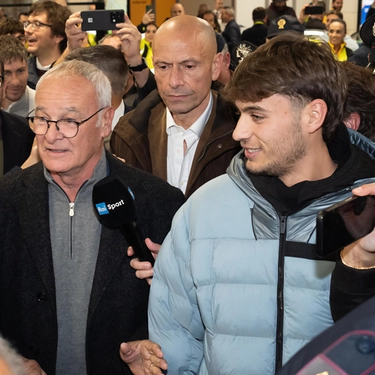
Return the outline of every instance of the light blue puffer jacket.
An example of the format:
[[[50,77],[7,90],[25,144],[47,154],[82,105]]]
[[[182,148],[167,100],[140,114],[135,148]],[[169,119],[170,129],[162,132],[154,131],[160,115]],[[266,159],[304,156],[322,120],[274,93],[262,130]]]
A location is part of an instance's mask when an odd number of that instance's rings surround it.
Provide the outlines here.
[[[282,359],[284,363],[298,350],[320,332],[332,324],[329,303],[330,278],[334,262],[313,259],[315,238],[316,216],[317,212],[351,195],[349,188],[320,198],[307,207],[284,220],[280,218],[272,206],[257,192],[244,171],[242,159],[239,154],[233,160],[227,174],[210,181],[197,191],[176,214],[171,231],[164,242],[156,263],[149,304],[149,321],[150,339],[160,344],[169,366],[168,375],[183,374],[270,375],[275,373],[275,360],[278,334],[282,352]],[[279,251],[288,255],[279,259]]]

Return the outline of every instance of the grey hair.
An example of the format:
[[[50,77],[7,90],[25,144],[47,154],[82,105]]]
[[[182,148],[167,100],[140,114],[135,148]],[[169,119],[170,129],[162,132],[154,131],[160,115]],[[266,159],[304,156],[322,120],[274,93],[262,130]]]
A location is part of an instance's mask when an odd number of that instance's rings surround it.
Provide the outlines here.
[[[230,17],[234,17],[235,16],[235,12],[233,7],[228,6],[224,6],[224,8],[223,8]]]
[[[26,371],[24,367],[22,357],[16,353],[16,352],[6,340],[0,336],[0,359],[4,360],[5,364],[9,367],[10,370],[13,375],[26,375]]]
[[[227,43],[225,43],[223,48],[221,52],[224,57],[229,51]]]
[[[109,81],[102,71],[92,64],[78,60],[73,60],[69,61],[65,61],[49,70],[41,77],[36,86],[36,90],[42,82],[50,77],[55,77],[63,79],[75,76],[81,76],[91,83],[96,93],[98,104],[100,108],[111,106],[111,86]]]

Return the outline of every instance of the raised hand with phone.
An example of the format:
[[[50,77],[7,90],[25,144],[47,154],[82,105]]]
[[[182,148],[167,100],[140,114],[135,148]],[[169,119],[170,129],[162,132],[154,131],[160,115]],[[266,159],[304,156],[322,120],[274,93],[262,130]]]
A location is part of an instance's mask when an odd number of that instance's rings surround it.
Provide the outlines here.
[[[367,269],[375,267],[375,234],[372,215],[374,211],[374,204],[372,199],[368,199],[368,204],[362,214],[367,217],[366,223],[361,224],[361,231],[365,230],[364,226],[368,227],[369,225],[372,227],[370,231],[366,230],[369,234],[361,237],[355,242],[344,248],[341,254],[342,259],[347,266],[358,269]],[[353,193],[358,196],[362,196],[375,195],[375,183],[365,185],[353,190]],[[351,228],[358,233],[358,228],[353,228],[353,225]]]
[[[361,304],[370,298],[375,295],[375,231],[373,224],[370,233],[345,247],[340,253],[340,257],[332,274],[330,302],[332,316],[335,321],[341,318]],[[352,191],[358,197],[375,196],[375,183],[370,183],[357,188]],[[367,216],[369,212],[374,212],[372,203],[362,211]],[[370,200],[367,202],[374,202]]]

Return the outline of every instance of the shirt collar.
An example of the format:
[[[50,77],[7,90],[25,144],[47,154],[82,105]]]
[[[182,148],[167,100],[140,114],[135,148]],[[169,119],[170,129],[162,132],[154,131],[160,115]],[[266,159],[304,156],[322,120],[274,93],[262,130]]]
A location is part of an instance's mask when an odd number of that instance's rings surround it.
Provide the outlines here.
[[[184,131],[190,131],[194,132],[197,136],[199,139],[207,122],[211,113],[213,105],[213,98],[211,90],[210,93],[210,97],[209,102],[206,108],[199,118],[186,130]],[[180,126],[176,124],[169,109],[167,107],[166,110],[166,131],[169,136],[171,133],[171,128],[174,127],[180,127]]]

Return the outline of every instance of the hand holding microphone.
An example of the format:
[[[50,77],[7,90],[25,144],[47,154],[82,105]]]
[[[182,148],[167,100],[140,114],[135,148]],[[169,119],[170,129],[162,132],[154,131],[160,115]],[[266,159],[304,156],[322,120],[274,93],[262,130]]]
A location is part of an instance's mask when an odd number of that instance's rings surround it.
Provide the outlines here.
[[[155,261],[152,254],[146,245],[143,237],[137,225],[136,220],[135,198],[130,188],[118,177],[109,175],[94,185],[93,192],[93,203],[100,222],[104,225],[113,228],[118,227],[123,234],[129,246],[132,247],[137,258],[141,261],[149,261],[153,267]]]

